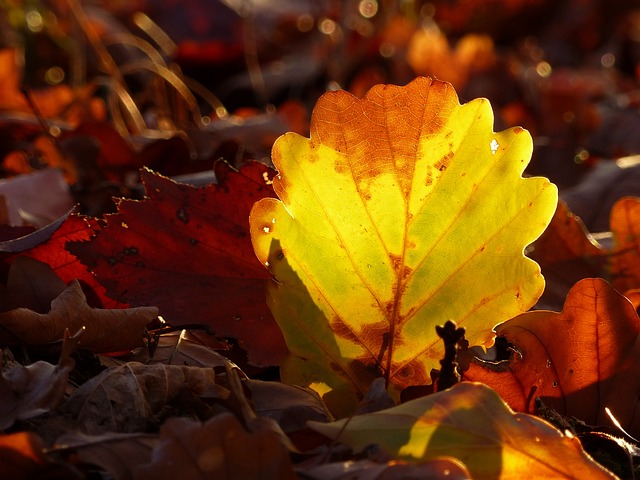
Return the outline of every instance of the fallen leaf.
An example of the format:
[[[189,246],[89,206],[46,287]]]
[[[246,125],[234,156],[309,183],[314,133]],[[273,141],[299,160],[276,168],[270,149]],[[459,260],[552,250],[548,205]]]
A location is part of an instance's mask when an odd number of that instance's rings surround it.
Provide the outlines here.
[[[228,359],[211,348],[210,344],[214,342],[208,340],[202,341],[200,337],[187,330],[180,331],[160,335],[151,356],[148,348],[142,348],[141,351],[126,358],[131,361],[137,361],[147,364],[156,364],[205,367],[223,367],[229,363]]]
[[[197,397],[205,397],[211,399],[225,399],[229,394],[228,390],[216,384],[214,370],[209,368],[163,365],[146,365],[136,362],[130,362],[118,367],[109,368],[80,386],[65,402],[59,409],[77,420],[87,434],[98,435],[110,432],[121,433],[145,432],[151,427],[158,424],[158,414],[172,404],[183,392],[192,393]]]
[[[65,290],[66,285],[47,264],[26,256],[18,256],[12,264],[9,271],[6,287],[0,291],[0,312],[6,312],[13,309],[24,308],[43,314],[50,310],[52,301]]]
[[[118,206],[118,213],[107,217],[107,224],[90,242],[72,243],[67,248],[90,268],[105,287],[109,296],[132,305],[156,305],[164,319],[173,325],[204,324],[213,327],[216,335],[236,338],[248,353],[250,363],[260,366],[278,364],[286,350],[281,333],[266,304],[264,290],[265,281],[269,275],[256,260],[250,242],[247,220],[250,208],[256,200],[273,195],[269,179],[270,169],[254,161],[237,172],[219,163],[216,173],[220,184],[197,188],[178,183],[145,170],[143,179],[148,197],[143,201],[122,200]]]
[[[0,252],[8,254],[14,253],[19,253],[34,248],[50,239],[51,237],[60,227],[71,214],[73,210],[69,210],[59,218],[47,225],[20,237],[13,238],[0,242]]]
[[[528,255],[539,264],[546,281],[545,290],[539,301],[537,308],[561,308],[568,292],[575,283],[584,278],[603,276],[606,272],[608,260],[608,251],[593,238],[580,219],[572,213],[564,202],[560,201],[549,225],[540,238],[533,243],[532,248]]]
[[[178,418],[172,418],[166,421],[160,431],[160,444],[153,450],[151,463],[136,467],[133,472],[133,479],[138,480],[153,478],[159,480],[181,478],[194,478],[222,480],[251,479],[260,480],[292,480],[296,478],[291,465],[288,453],[278,441],[278,437],[267,429],[254,433],[245,431],[237,419],[229,414],[221,414],[204,423]]]
[[[249,379],[242,381],[251,393],[250,398],[257,415],[275,420],[285,433],[304,428],[309,420],[324,422],[333,420],[332,416],[317,393],[311,389],[303,387],[284,384],[279,382],[271,382]]]
[[[533,473],[538,478],[616,478],[594,461],[583,450],[579,440],[575,437],[563,434],[548,423],[534,416],[513,412],[492,389],[480,383],[463,382],[449,389],[382,411],[326,424],[310,422],[311,427],[330,438],[345,444],[358,451],[372,444],[379,445],[386,453],[404,460],[421,463],[437,459],[444,455],[456,458],[466,466],[474,479],[530,478]]]
[[[78,282],[74,280],[51,304],[50,312],[44,314],[25,308],[20,308],[0,313],[0,343],[5,345],[19,343],[29,345],[44,345],[61,340],[66,330],[73,332],[84,329],[81,345],[95,353],[105,353],[126,350],[143,345],[146,326],[158,316],[158,310],[154,307],[143,307],[127,309],[115,309],[107,310],[91,308],[87,305],[85,296]]]
[[[40,228],[51,223],[73,208],[74,202],[67,185],[60,170],[52,168],[10,178],[0,180],[0,196],[4,196],[8,209],[10,224],[20,226],[28,223]]]
[[[100,308],[115,309],[128,308],[128,304],[115,300],[107,296],[104,288],[82,263],[73,255],[66,250],[67,243],[89,240],[99,228],[97,220],[72,213],[59,222],[50,236],[43,238],[26,248],[18,248],[13,250],[20,255],[27,256],[48,264],[63,281],[68,284],[76,279],[80,282],[91,306]],[[7,258],[6,262],[12,262],[16,257]]]
[[[434,327],[451,318],[465,328],[471,344],[492,345],[494,325],[530,308],[542,293],[544,282],[537,264],[523,255],[523,249],[543,232],[555,209],[558,191],[545,179],[520,177],[531,155],[531,136],[520,127],[494,134],[491,106],[482,98],[461,106],[451,85],[421,77],[405,87],[377,86],[362,101],[343,91],[326,93],[317,104],[312,118],[310,139],[289,133],[274,144],[273,161],[279,172],[272,182],[280,200],[269,198],[258,201],[249,216],[255,252],[275,277],[268,287],[268,304],[283,331],[291,354],[281,368],[284,382],[311,386],[321,392],[334,414],[348,415],[376,377],[384,377],[395,399],[405,386],[430,383],[429,373],[444,353]]]
[[[57,407],[63,400],[68,381],[69,373],[74,369],[74,361],[66,356],[61,356],[58,366],[42,361],[38,361],[26,366],[13,362],[8,363],[0,351],[0,361],[2,365],[2,371],[0,377],[0,430],[4,430],[13,425],[15,421],[28,419],[36,417]]]
[[[494,388],[513,409],[520,411],[531,411],[534,397],[540,397],[545,404],[563,415],[575,417],[591,425],[612,424],[604,408],[609,407],[623,427],[632,435],[640,435],[640,405],[637,400],[640,389],[640,373],[637,368],[640,357],[640,320],[632,303],[602,279],[583,279],[569,291],[562,313],[539,311],[528,312],[504,323],[496,329],[498,335],[506,338],[517,351],[508,363],[501,366],[498,372],[486,363],[483,369],[475,362],[464,375],[464,379],[483,382]]]
[[[615,244],[611,260],[613,284],[619,291],[623,292],[627,290],[640,288],[640,198],[634,197],[624,197],[613,205],[610,216],[610,222]]]

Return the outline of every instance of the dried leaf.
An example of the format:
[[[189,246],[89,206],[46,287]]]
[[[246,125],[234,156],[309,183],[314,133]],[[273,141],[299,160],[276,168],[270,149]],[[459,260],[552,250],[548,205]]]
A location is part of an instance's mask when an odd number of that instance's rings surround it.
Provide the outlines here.
[[[98,435],[108,432],[125,433],[144,432],[158,423],[157,415],[184,392],[191,393],[197,397],[204,397],[212,399],[223,399],[229,396],[229,391],[215,383],[215,371],[211,368],[206,368],[166,365],[145,365],[135,362],[131,362],[104,371],[79,387],[60,408],[79,422],[87,434]]]
[[[25,367],[17,363],[3,364],[0,379],[0,430],[8,429],[16,420],[24,420],[38,416],[55,408],[62,402],[67,385],[69,374],[74,369],[74,361],[63,355],[58,365],[53,365],[43,361],[37,361]],[[0,361],[4,360],[0,353]]]
[[[296,478],[290,463],[288,452],[281,446],[276,435],[268,430],[252,433],[245,431],[234,416],[227,414],[221,414],[203,423],[171,417],[162,427],[160,433],[160,444],[154,449],[151,463],[134,468],[133,479],[138,480],[153,478],[159,480],[173,480],[177,478],[196,478],[216,480],[234,480],[238,479],[291,480]]]
[[[493,344],[492,326],[530,308],[542,293],[544,282],[537,265],[522,254],[524,247],[541,234],[555,210],[558,192],[546,179],[520,177],[532,151],[531,136],[520,127],[494,134],[492,109],[486,100],[479,99],[461,106],[451,85],[421,77],[405,87],[377,86],[362,101],[343,91],[325,93],[313,113],[310,139],[287,133],[274,144],[273,161],[279,171],[273,186],[281,200],[268,198],[258,201],[250,214],[251,232],[256,254],[276,278],[268,287],[268,304],[283,331],[291,354],[281,369],[284,382],[311,386],[321,392],[334,414],[348,415],[376,377],[384,377],[394,397],[407,385],[430,383],[429,370],[437,367],[444,350],[434,327],[451,318],[466,329],[471,344]]]
[[[0,312],[4,312],[21,307],[40,313],[46,313],[50,310],[52,301],[65,290],[66,285],[47,264],[25,256],[20,256],[15,259],[10,268],[6,287],[0,291]]]
[[[82,346],[96,353],[112,352],[126,350],[142,345],[147,324],[157,317],[159,311],[154,307],[143,307],[127,309],[115,309],[107,310],[91,308],[87,305],[86,298],[78,282],[74,280],[52,303],[49,313],[43,314],[24,308],[20,308],[0,313],[0,343],[6,344],[19,343],[30,345],[43,345],[58,341],[63,338],[65,330],[74,332],[85,329],[81,342]]]
[[[586,455],[577,437],[564,435],[546,422],[534,416],[513,412],[492,389],[480,383],[463,382],[447,390],[403,404],[387,410],[326,424],[310,422],[312,428],[359,451],[371,444],[376,444],[389,454],[405,460],[421,463],[437,459],[444,455],[456,458],[466,466],[474,479],[489,479],[528,478],[533,472],[537,478],[616,478]]]
[[[10,225],[17,225],[30,224],[41,228],[51,223],[73,208],[74,202],[67,185],[59,169],[45,169],[33,173],[0,180],[0,195],[4,197],[8,208]]]
[[[242,383],[251,391],[251,401],[255,408],[257,416],[275,420],[285,433],[305,428],[307,420],[313,420],[323,422],[331,421],[333,418],[322,400],[316,392],[308,388],[289,385],[278,382],[270,382],[248,379]]]
[[[211,348],[210,344],[202,341],[200,337],[187,330],[160,335],[152,357],[151,357],[148,347],[143,349],[135,355],[129,356],[127,360],[136,361],[148,364],[156,364],[203,367],[223,367],[229,363],[228,359]]]
[[[286,350],[281,333],[266,304],[263,286],[268,274],[256,260],[250,242],[247,219],[250,208],[257,199],[272,195],[272,187],[265,182],[270,172],[263,164],[253,163],[236,172],[220,167],[218,177],[220,184],[199,188],[177,183],[148,171],[142,172],[148,198],[141,202],[124,200],[118,206],[118,214],[108,216],[107,225],[89,242],[71,244],[68,249],[93,271],[112,297],[132,305],[157,305],[161,314],[170,324],[179,325],[196,323],[210,325],[217,335],[237,338],[248,353],[250,362],[256,365],[278,364]]]

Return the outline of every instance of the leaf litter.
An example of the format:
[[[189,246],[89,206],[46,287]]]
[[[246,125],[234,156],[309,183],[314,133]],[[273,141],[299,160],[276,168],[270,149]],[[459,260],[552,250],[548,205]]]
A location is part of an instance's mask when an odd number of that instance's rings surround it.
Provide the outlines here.
[[[254,258],[247,215],[255,201],[273,202],[272,179],[280,199],[304,197],[288,168],[276,173],[253,163],[236,170],[221,163],[201,177],[190,173],[208,168],[221,155],[237,166],[264,153],[297,113],[248,110],[232,115],[212,96],[205,99],[214,109],[209,128],[184,88],[181,73],[158,80],[176,96],[169,100],[157,82],[140,82],[145,95],[131,97],[133,105],[103,100],[90,82],[82,89],[51,88],[22,94],[15,50],[3,50],[5,96],[1,97],[0,129],[5,133],[1,164],[8,175],[33,172],[43,166],[61,168],[85,217],[56,210],[46,216],[22,215],[32,226],[3,229],[5,287],[2,298],[2,362],[3,450],[0,467],[15,479],[57,474],[66,478],[84,478],[97,470],[121,479],[176,475],[242,478],[433,478],[503,477],[512,472],[522,479],[550,468],[562,478],[609,476],[584,450],[621,477],[633,477],[634,442],[605,415],[612,411],[624,429],[634,434],[637,304],[633,199],[616,205],[611,219],[612,241],[598,244],[573,214],[560,207],[546,233],[525,252],[539,263],[548,285],[537,307],[551,310],[493,316],[499,347],[508,345],[492,364],[475,358],[469,365],[465,338],[445,357],[434,327],[462,318],[455,308],[468,292],[458,291],[447,305],[449,314],[407,337],[410,344],[428,337],[434,352],[424,375],[410,376],[415,388],[430,388],[440,359],[445,377],[445,366],[457,368],[463,383],[396,407],[403,386],[388,389],[389,374],[363,365],[352,370],[364,379],[352,407],[360,414],[335,422],[329,408],[345,394],[309,370],[302,386],[277,382],[292,354],[305,356],[309,345],[292,348],[265,326],[265,290],[273,291],[278,262],[292,255],[286,241],[309,243],[319,229],[277,244],[267,260]],[[557,69],[567,51],[582,52],[588,48],[579,34],[559,47],[553,30],[507,51],[499,36],[466,35],[465,22],[494,18],[491,34],[513,23],[525,2],[512,2],[507,8],[498,1],[440,6],[421,12],[423,22],[400,11],[387,25],[372,9],[377,2],[363,2],[355,23],[326,22],[308,31],[307,42],[291,42],[315,68],[299,69],[297,82],[326,67],[336,81],[330,90],[343,83],[360,98],[376,83],[409,84],[404,60],[415,73],[441,76],[453,83],[461,99],[489,95],[498,126],[522,124],[533,133],[536,149],[527,173],[552,177],[562,190],[594,165],[606,165],[597,155],[635,155],[633,136],[611,126],[633,117],[632,53],[601,57],[602,69]],[[291,58],[284,64],[265,64],[262,88],[259,65],[250,61],[249,74],[219,91],[237,93],[250,84],[262,102],[293,78],[278,77],[279,68],[296,66]],[[566,197],[570,205],[597,216],[597,222],[585,215],[588,225],[602,225],[603,213],[619,193],[634,194],[628,183],[607,191],[613,176],[600,182],[608,197],[596,208],[586,200],[593,185]],[[401,174],[395,183],[374,175],[378,184],[368,190],[383,212],[375,222],[388,226],[394,201],[381,201],[375,196],[398,187],[409,192]],[[144,165],[195,183],[217,178],[217,186],[190,188],[144,170],[145,190],[131,181],[133,171]],[[415,429],[393,420],[396,433],[380,437],[382,420],[400,407],[410,410]],[[598,14],[578,29],[578,15],[544,17],[573,31],[601,32]],[[357,73],[348,82],[316,52],[341,49],[345,67]],[[489,129],[490,136],[478,143],[490,157],[503,157],[510,143]],[[332,258],[320,255],[321,265],[340,288],[347,272]],[[222,238],[228,230],[236,234],[219,257],[197,243]],[[439,174],[450,175],[459,160],[445,159],[425,182],[439,189]],[[346,223],[352,206],[333,190],[323,199],[342,212]],[[241,290],[215,268],[248,274],[251,286]],[[305,26],[304,6],[295,29],[278,29],[280,49]],[[305,310],[305,303],[293,302],[274,316],[281,323]],[[265,217],[261,233],[282,235],[282,217]],[[447,425],[469,418],[486,420],[484,431],[469,423],[451,436]],[[531,427],[553,439],[555,450],[536,443]],[[80,31],[95,40],[86,25],[107,18],[90,11]],[[461,322],[471,344],[480,343],[470,321]],[[414,245],[405,243],[405,260],[388,259],[393,266],[406,266]],[[385,68],[369,60],[378,39]],[[212,42],[201,58],[223,62]],[[360,424],[372,430],[353,443],[350,436]],[[253,13],[270,25],[274,15],[257,7]],[[492,450],[494,462],[476,461],[483,448]],[[255,41],[269,31],[262,26],[242,41]],[[332,428],[331,441],[308,427]],[[630,29],[621,31],[617,42],[634,42]],[[301,120],[293,130],[308,137],[309,125]],[[510,440],[513,436],[527,447],[523,458]],[[519,26],[533,26],[538,5]],[[114,76],[103,88],[116,90],[123,84]],[[311,123],[311,140],[327,137]],[[402,170],[408,159],[400,153],[393,166]],[[354,36],[372,47],[353,50]],[[467,381],[479,378],[498,392],[503,400],[485,386]],[[536,302],[538,293],[522,303],[522,312]],[[246,268],[226,262],[231,257],[244,259]],[[547,162],[559,152],[571,162]],[[604,437],[618,447],[594,447]],[[421,402],[434,404],[421,420]],[[398,313],[408,294],[399,289]],[[135,61],[122,71],[140,74]],[[497,265],[503,251],[495,251],[490,265]],[[385,332],[377,359],[384,360]],[[116,72],[104,61],[97,70]],[[197,7],[193,2],[181,6],[186,13]],[[210,319],[229,305],[219,322]],[[209,215],[218,208],[230,216]],[[237,301],[251,307],[239,313]],[[571,13],[573,1],[559,9]],[[494,266],[492,281],[503,271]],[[130,198],[112,203],[109,196]],[[56,142],[56,127],[65,131]]]

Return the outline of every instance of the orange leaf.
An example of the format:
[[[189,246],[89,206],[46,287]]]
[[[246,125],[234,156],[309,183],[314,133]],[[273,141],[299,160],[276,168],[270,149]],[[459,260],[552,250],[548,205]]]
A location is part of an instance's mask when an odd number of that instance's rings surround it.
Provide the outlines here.
[[[611,266],[614,286],[619,290],[623,292],[627,290],[640,288],[640,198],[626,197],[616,202],[611,210],[610,219],[611,230],[614,235],[615,243],[615,249],[612,256]]]
[[[559,201],[556,211],[547,229],[539,239],[534,242],[532,250],[528,255],[540,265],[546,281],[545,291],[539,301],[545,306],[561,306],[570,288],[578,281],[584,278],[602,276],[605,269],[607,251],[593,239],[580,219],[572,213],[564,202]]]
[[[518,351],[509,362],[507,369],[497,372],[472,366],[464,375],[465,380],[482,381],[496,390],[515,410],[527,411],[533,398],[538,397],[561,414],[576,417],[592,425],[611,424],[604,410],[608,406],[624,428],[633,435],[640,435],[640,405],[637,398],[640,387],[640,372],[637,368],[640,357],[640,345],[638,341],[640,321],[632,303],[601,279],[584,279],[576,284],[569,293],[562,312],[536,311],[526,313],[504,323],[496,329],[498,335],[506,338]]]

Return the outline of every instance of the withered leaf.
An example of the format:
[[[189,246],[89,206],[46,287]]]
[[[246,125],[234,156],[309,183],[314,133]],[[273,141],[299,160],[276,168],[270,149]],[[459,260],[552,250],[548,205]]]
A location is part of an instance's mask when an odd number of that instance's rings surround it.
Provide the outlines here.
[[[63,400],[68,381],[69,374],[74,366],[73,360],[63,356],[57,366],[43,361],[38,361],[26,366],[15,363],[4,364],[3,357],[0,352],[0,360],[3,364],[0,380],[0,431],[10,427],[15,421],[32,418],[54,409]]]
[[[255,432],[246,432],[237,419],[229,414],[221,414],[209,420],[203,424],[186,419],[172,418],[166,421],[160,432],[160,443],[153,451],[151,463],[134,468],[134,480],[145,480],[151,478],[158,480],[175,480],[175,478],[193,478],[223,480],[250,479],[257,480],[292,480],[296,478],[291,465],[288,452],[279,442],[275,433],[266,429]]]
[[[166,365],[146,365],[136,362],[130,362],[121,366],[108,369],[79,387],[60,408],[64,412],[76,418],[87,434],[98,435],[108,432],[130,433],[135,432],[145,432],[150,427],[158,424],[158,412],[169,406],[182,392],[190,392],[197,396],[212,399],[223,399],[228,397],[229,391],[215,383],[215,371],[211,368],[206,368]]]
[[[51,310],[45,315],[26,308],[19,308],[0,313],[0,343],[7,344],[21,343],[29,345],[43,345],[61,340],[66,329],[73,332],[84,329],[81,345],[97,353],[112,352],[130,349],[143,344],[146,325],[157,317],[158,311],[156,307],[143,307],[128,309],[115,309],[107,310],[91,308],[87,305],[86,298],[79,283],[74,280],[51,304]]]

